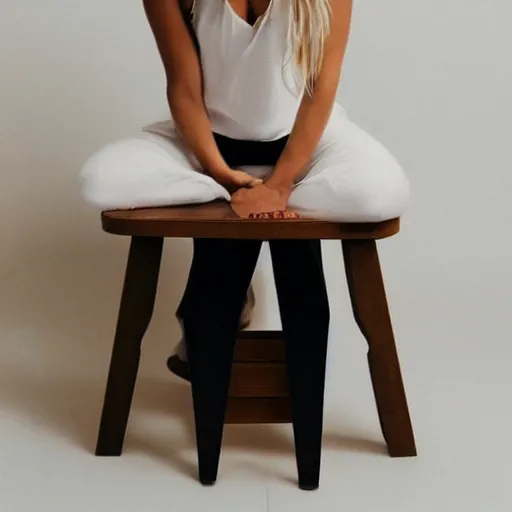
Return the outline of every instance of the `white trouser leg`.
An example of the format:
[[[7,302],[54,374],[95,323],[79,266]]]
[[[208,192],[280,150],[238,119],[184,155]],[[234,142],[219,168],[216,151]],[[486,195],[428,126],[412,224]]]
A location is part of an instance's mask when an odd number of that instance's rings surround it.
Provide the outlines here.
[[[108,145],[94,154],[85,165],[81,172],[82,193],[87,202],[102,210],[122,209],[204,203],[221,198],[229,200],[230,196],[226,190],[212,179],[199,171],[192,158],[186,151],[182,142],[176,137],[165,138],[159,135],[142,132],[138,137],[125,139]]]
[[[398,217],[403,214],[409,202],[409,184],[401,167],[385,147],[348,119],[341,108],[337,106],[313,156],[309,171],[294,189],[290,199],[290,207],[308,217],[343,222],[377,222]]]

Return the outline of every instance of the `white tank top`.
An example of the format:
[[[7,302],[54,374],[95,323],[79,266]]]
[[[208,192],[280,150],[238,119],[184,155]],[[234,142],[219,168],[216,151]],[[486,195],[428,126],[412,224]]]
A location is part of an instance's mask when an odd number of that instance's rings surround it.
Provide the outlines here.
[[[295,84],[288,40],[288,17],[286,0],[272,0],[265,14],[252,26],[235,13],[228,0],[196,0],[194,5],[193,24],[200,47],[204,82],[205,101],[213,131],[232,138],[264,141],[275,140],[290,133],[300,104],[301,94]]]
[[[268,141],[279,139],[291,132],[302,97],[302,91],[297,88],[294,76],[290,45],[288,41],[288,0],[271,0],[266,13],[252,26],[236,14],[227,0],[195,0],[193,11],[193,27],[200,45],[204,84],[205,102],[213,131],[234,139]],[[173,120],[151,124],[143,130],[167,137],[176,133]]]

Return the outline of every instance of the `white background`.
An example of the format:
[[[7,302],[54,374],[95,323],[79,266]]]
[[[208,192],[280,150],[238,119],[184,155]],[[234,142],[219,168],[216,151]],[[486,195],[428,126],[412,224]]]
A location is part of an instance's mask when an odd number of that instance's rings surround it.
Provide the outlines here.
[[[512,499],[509,482],[512,447],[510,309],[512,286],[511,173],[512,5],[508,0],[454,0],[357,2],[339,99],[353,119],[386,144],[406,168],[416,197],[397,238],[381,243],[381,258],[421,457],[400,462],[384,457],[365,361],[365,345],[352,322],[338,243],[325,244],[325,257],[333,314],[322,491],[304,496],[295,489],[290,429],[229,429],[220,482],[214,489],[203,491],[189,475],[195,465],[194,451],[181,416],[190,414],[188,390],[165,374],[164,361],[178,335],[173,313],[183,288],[190,256],[189,241],[168,241],[155,319],[149,331],[124,458],[108,461],[92,458],[128,242],[102,233],[98,214],[81,203],[76,175],[87,156],[106,142],[134,133],[141,125],[167,116],[162,69],[139,1],[19,0],[2,4],[0,25],[0,507],[3,512],[41,510],[197,510],[213,504],[220,510],[294,510],[408,511],[511,511]],[[268,262],[265,257],[256,279],[259,301],[254,327],[272,328],[278,323]],[[183,460],[173,457],[187,444]]]

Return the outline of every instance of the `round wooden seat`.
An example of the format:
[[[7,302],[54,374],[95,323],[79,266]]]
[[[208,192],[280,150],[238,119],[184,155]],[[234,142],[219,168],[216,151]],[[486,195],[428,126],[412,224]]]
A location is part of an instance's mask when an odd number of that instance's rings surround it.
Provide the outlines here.
[[[109,233],[118,235],[187,238],[224,238],[270,240],[275,239],[322,239],[326,240],[357,239],[380,239],[389,237],[398,233],[400,225],[399,218],[377,223],[339,223],[306,219],[288,220],[260,220],[242,219],[237,216],[226,202],[214,202],[206,205],[114,211],[104,212],[102,216],[103,229]]]

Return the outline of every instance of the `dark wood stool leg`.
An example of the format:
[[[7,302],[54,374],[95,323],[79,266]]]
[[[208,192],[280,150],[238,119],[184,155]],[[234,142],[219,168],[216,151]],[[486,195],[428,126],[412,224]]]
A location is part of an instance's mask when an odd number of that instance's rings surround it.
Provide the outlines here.
[[[105,456],[119,456],[122,452],[123,445],[139,364],[141,343],[152,316],[157,287],[163,243],[163,238],[133,237],[131,243],[112,355],[96,450],[96,455]]]
[[[183,323],[189,360],[198,454],[199,481],[204,485],[213,485],[217,478],[235,342],[242,310],[261,247],[261,242],[249,240],[203,240],[194,240],[194,255],[185,294],[179,310]]]
[[[220,460],[225,414],[227,403],[231,365],[236,334],[236,322],[234,322],[231,334],[226,337],[226,333],[220,336],[213,332],[209,340],[214,350],[207,351],[199,349],[197,352],[189,351],[189,356],[191,360],[191,377],[198,458],[198,475],[200,483],[206,486],[213,485],[217,479]],[[195,335],[191,334],[187,341],[192,341]]]
[[[299,487],[304,490],[318,489],[320,476],[326,360],[329,325],[329,306],[323,273],[320,245],[320,241],[292,241],[274,241],[270,243],[274,273],[286,346],[286,357],[292,409],[292,415],[299,482]]]
[[[382,431],[387,443],[389,454],[393,457],[416,456],[416,448],[395,342],[382,276],[376,244],[374,240],[343,240],[343,252],[350,295],[356,321],[369,345],[368,358],[372,380]]]

